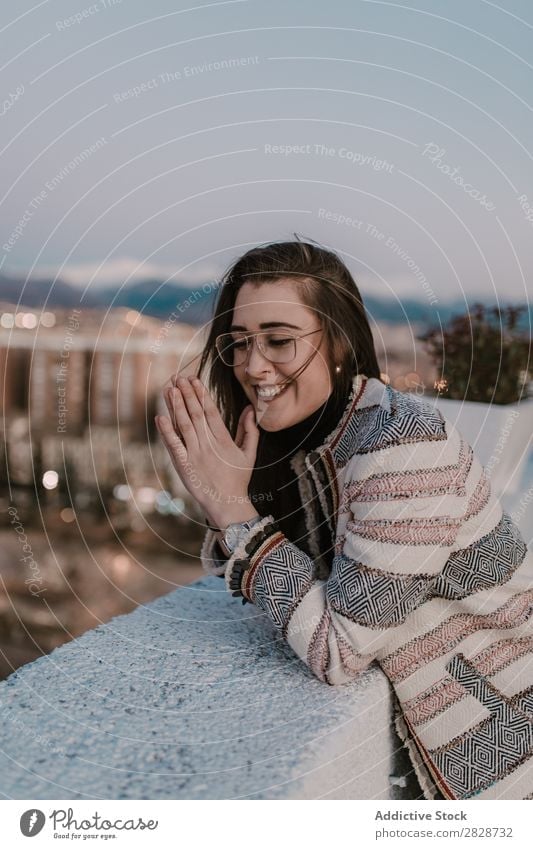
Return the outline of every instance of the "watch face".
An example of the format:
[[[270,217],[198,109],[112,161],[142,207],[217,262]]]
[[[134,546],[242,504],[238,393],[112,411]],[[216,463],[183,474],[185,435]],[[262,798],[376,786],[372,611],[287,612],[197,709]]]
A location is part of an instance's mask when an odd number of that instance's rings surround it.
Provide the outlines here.
[[[237,545],[239,537],[239,533],[240,527],[230,526],[226,531],[224,536],[224,540],[229,550],[233,552]]]
[[[224,535],[224,541],[228,549],[233,553],[237,546],[242,536],[255,524],[257,520],[250,521],[252,522],[236,523],[228,526]]]

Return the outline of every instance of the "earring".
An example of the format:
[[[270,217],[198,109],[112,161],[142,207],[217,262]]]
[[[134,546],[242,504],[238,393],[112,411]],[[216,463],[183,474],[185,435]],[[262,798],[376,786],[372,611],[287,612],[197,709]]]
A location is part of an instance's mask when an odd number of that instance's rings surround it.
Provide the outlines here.
[[[339,365],[337,365],[335,369],[336,373],[339,373],[341,370],[341,366]]]

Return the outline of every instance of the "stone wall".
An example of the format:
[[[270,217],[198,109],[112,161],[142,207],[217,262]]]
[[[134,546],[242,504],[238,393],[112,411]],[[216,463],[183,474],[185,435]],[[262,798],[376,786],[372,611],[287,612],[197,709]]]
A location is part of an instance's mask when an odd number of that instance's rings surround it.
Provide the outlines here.
[[[0,685],[0,725],[1,791],[4,797],[35,799],[229,799],[245,797],[255,799],[371,799],[414,798],[419,794],[417,782],[403,779],[410,770],[399,741],[392,731],[392,704],[389,683],[379,668],[373,666],[351,684],[333,688],[315,679],[256,608],[242,605],[228,595],[220,578],[208,577],[108,622],[18,670]]]

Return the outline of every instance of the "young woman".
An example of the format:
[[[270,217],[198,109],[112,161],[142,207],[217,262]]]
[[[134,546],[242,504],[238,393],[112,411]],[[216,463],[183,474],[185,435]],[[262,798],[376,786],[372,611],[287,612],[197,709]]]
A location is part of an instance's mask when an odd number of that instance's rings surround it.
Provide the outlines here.
[[[199,379],[176,379],[165,395],[171,417],[158,417],[156,424],[183,483],[205,512],[208,528],[200,556],[207,571],[224,575],[229,591],[265,612],[294,650],[319,679],[334,686],[352,680],[375,659],[387,675],[402,706],[395,724],[407,747],[426,798],[533,799],[533,559],[514,524],[491,493],[488,478],[458,431],[429,402],[422,403],[383,384],[362,299],[348,269],[334,253],[302,241],[259,246],[241,257],[225,275],[198,374],[209,365],[209,390]]]

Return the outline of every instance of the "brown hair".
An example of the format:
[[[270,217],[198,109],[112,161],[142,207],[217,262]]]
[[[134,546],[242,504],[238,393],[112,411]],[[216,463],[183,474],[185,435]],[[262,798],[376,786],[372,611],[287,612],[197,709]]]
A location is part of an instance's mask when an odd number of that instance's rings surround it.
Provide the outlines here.
[[[380,373],[371,330],[358,287],[346,266],[336,254],[313,243],[302,241],[272,243],[253,248],[237,260],[224,274],[215,304],[214,315],[198,368],[198,377],[209,366],[209,387],[229,431],[234,437],[240,413],[249,402],[232,369],[222,363],[216,352],[215,340],[218,335],[230,331],[234,305],[240,288],[246,283],[262,284],[288,278],[296,281],[302,302],[317,313],[324,327],[327,350],[329,354],[330,379],[334,388],[335,400],[347,395],[355,374],[360,373],[379,379]],[[340,374],[335,372],[335,363],[341,366]]]

